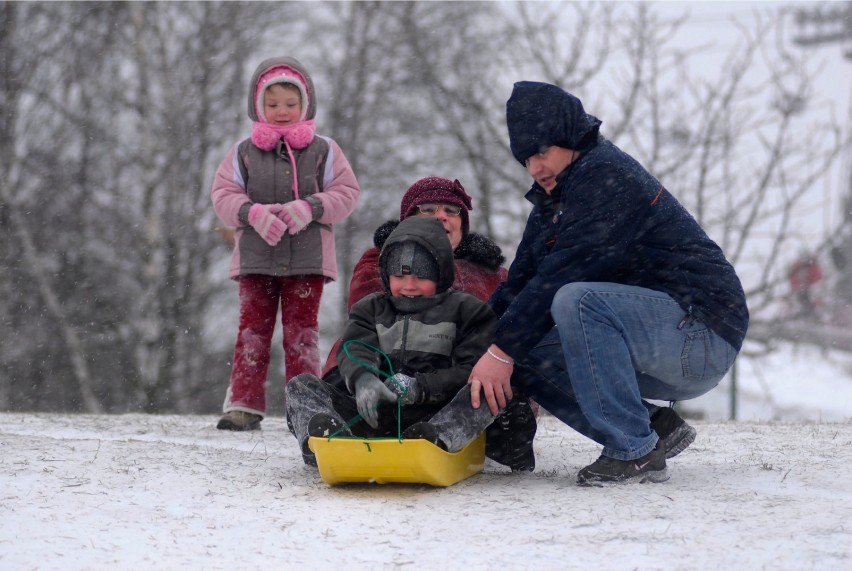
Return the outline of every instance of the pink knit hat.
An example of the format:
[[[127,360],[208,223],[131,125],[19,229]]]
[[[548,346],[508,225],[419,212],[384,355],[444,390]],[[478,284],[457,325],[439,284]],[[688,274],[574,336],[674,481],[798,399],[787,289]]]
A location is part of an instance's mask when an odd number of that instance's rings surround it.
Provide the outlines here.
[[[400,206],[400,221],[416,213],[418,205],[432,203],[439,203],[455,205],[461,208],[460,215],[462,219],[462,233],[466,236],[469,231],[469,216],[468,211],[472,209],[472,200],[458,180],[452,180],[445,178],[432,176],[420,179],[410,186],[402,198]]]
[[[301,114],[299,120],[304,120],[308,112],[309,106],[309,101],[305,78],[298,72],[292,68],[287,66],[275,66],[264,72],[259,78],[255,87],[255,98],[256,112],[259,119],[264,122],[268,122],[263,112],[264,106],[264,102],[263,98],[265,90],[271,85],[284,83],[293,85],[299,89],[301,97]]]

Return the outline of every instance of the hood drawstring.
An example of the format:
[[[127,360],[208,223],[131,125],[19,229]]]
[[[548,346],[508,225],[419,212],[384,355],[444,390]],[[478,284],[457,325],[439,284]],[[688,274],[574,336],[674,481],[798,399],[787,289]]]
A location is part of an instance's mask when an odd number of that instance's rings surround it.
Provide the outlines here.
[[[297,164],[290,145],[286,142],[288,141],[284,137],[283,142],[289,156],[293,172],[293,182],[292,186],[295,200],[299,200],[300,198],[298,179]]]
[[[254,145],[263,150],[268,151],[274,150],[277,146],[279,141],[283,141],[293,168],[293,188],[295,199],[299,199],[297,164],[292,149],[304,149],[310,144],[315,135],[315,125],[313,119],[283,126],[260,122],[253,122],[251,139]]]

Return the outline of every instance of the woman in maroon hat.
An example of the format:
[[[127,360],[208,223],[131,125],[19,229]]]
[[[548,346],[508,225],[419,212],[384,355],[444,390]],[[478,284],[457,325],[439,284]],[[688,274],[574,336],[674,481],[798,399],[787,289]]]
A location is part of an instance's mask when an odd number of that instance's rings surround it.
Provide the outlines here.
[[[447,233],[454,251],[455,273],[453,289],[467,292],[484,301],[488,300],[492,293],[506,277],[505,258],[500,247],[484,235],[470,232],[469,212],[472,208],[471,198],[458,180],[432,176],[417,180],[403,195],[400,206],[400,219],[385,222],[374,232],[374,246],[364,252],[354,269],[350,283],[347,309],[366,296],[383,290],[378,261],[383,244],[400,221],[412,216],[436,217],[442,224]],[[536,421],[530,401],[522,397],[511,404],[488,429],[486,435],[486,452],[489,457],[511,467],[513,471],[533,471],[534,465],[532,442],[536,429]],[[329,376],[337,367],[336,353],[341,340],[337,339],[329,354],[321,376],[327,380],[332,380]]]
[[[486,302],[491,294],[506,277],[508,271],[503,265],[505,259],[499,246],[483,235],[470,232],[469,212],[472,208],[472,200],[459,181],[433,176],[420,179],[412,184],[403,196],[400,205],[400,221],[415,215],[437,217],[444,227],[453,246],[456,264],[456,280],[452,287],[471,294]],[[374,234],[374,247],[367,250],[355,266],[350,284],[348,308],[366,295],[383,290],[378,270],[378,257],[382,246],[399,221],[391,220],[379,227]]]

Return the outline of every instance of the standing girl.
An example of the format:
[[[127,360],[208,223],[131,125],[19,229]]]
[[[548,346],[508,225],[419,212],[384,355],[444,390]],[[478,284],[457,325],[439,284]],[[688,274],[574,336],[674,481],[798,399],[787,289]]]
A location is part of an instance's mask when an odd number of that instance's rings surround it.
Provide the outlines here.
[[[282,317],[286,380],[303,373],[319,374],[318,313],[324,282],[337,278],[333,225],[345,219],[354,209],[361,189],[345,156],[333,139],[315,134],[316,99],[312,79],[300,62],[287,56],[264,60],[254,72],[249,85],[248,115],[253,122],[252,136],[232,146],[216,171],[211,195],[214,209],[224,224],[237,228],[229,276],[239,282],[240,318],[230,380],[218,428],[228,430],[258,430],[266,409],[265,383],[270,359],[270,350],[279,303]]]

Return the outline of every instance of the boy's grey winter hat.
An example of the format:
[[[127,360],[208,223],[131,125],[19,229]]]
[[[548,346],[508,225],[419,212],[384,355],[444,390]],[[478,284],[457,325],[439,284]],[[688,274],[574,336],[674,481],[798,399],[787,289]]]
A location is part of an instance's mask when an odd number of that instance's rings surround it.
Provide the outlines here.
[[[438,283],[440,274],[437,261],[431,253],[424,247],[413,241],[408,240],[400,243],[391,245],[381,272],[386,276],[399,275],[412,275]]]

